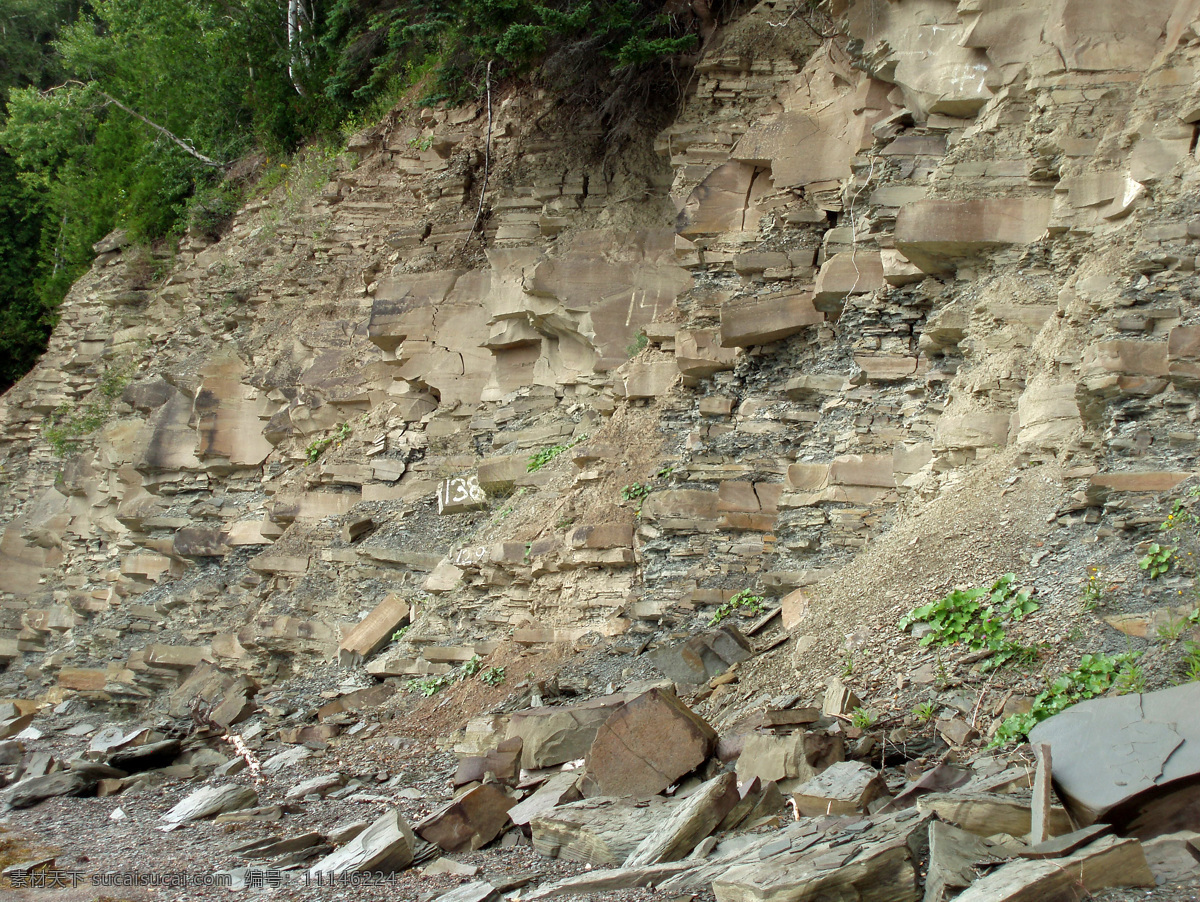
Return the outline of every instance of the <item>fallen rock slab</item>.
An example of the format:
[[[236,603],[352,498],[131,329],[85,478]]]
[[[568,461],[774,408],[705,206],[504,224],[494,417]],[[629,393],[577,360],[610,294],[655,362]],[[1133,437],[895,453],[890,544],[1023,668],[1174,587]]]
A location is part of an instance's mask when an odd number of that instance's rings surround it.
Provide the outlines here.
[[[397,810],[392,810],[384,814],[344,846],[324,858],[308,871],[310,878],[325,878],[361,872],[380,872],[386,874],[405,869],[412,864],[416,839],[411,828]]]
[[[168,766],[179,756],[182,746],[181,741],[173,739],[126,747],[112,753],[106,759],[107,764],[130,774]]]
[[[955,896],[957,892],[971,885],[977,878],[979,865],[1003,860],[1003,856],[998,856],[990,843],[983,838],[948,824],[935,821],[929,825],[929,863],[925,883],[925,893],[923,902],[943,902]]]
[[[651,663],[669,679],[677,683],[694,684],[703,683],[728,671],[733,664],[742,662],[753,656],[753,650],[749,642],[736,627],[727,624],[717,630],[693,636],[681,643],[656,649],[648,654]]]
[[[685,857],[719,825],[740,800],[735,776],[728,772],[708,781],[679,804],[666,822],[644,839],[625,862],[625,868],[633,868],[680,860]]]
[[[522,739],[521,766],[527,769],[545,768],[584,758],[595,740],[597,732],[617,708],[630,699],[627,695],[607,696],[572,706],[535,708],[513,714],[510,718],[506,739]]]
[[[1031,804],[1000,794],[959,792],[955,793],[933,793],[920,797],[917,802],[917,810],[933,812],[940,818],[977,835],[986,836],[1003,833],[1020,838],[1030,833],[1032,822]],[[1048,829],[1051,837],[1071,832],[1072,824],[1066,811],[1061,806],[1050,809]]]
[[[615,868],[625,862],[638,846],[669,817],[669,809],[664,799],[653,799],[642,805],[616,798],[592,798],[564,805],[530,821],[534,848],[539,854],[606,868]]]
[[[576,801],[583,797],[579,789],[580,775],[576,772],[565,771],[551,777],[531,795],[509,809],[508,816],[512,823],[521,826],[561,805]]]
[[[917,902],[922,896],[918,865],[930,817],[911,810],[858,824],[855,830],[823,833],[811,822],[799,822],[771,835],[770,841],[752,849],[743,849],[731,866],[725,864],[711,883],[717,902],[820,902],[833,899],[852,899],[864,902]],[[662,888],[673,889],[676,881],[668,881]]]
[[[593,871],[565,879],[540,888],[524,897],[529,902],[550,899],[565,895],[580,895],[659,885],[664,880],[693,869],[696,865],[691,862],[673,862],[644,867],[605,869]]]
[[[617,708],[599,730],[586,759],[588,796],[650,796],[660,792],[705,761],[715,748],[716,735],[713,729],[670,691],[652,689]]]
[[[4,792],[6,808],[12,809],[29,808],[51,797],[85,795],[95,787],[96,777],[77,771],[69,770],[51,774],[29,777],[19,782]]]
[[[746,782],[756,777],[763,782],[793,780],[806,782],[831,765],[844,760],[844,741],[841,735],[830,735],[823,732],[798,730],[784,733],[770,732],[756,732],[747,736],[736,764],[736,770],[739,781]]]
[[[832,764],[821,773],[805,783],[792,794],[799,815],[811,817],[859,813],[866,811],[867,805],[876,799],[889,795],[882,774],[866,764],[851,761]]]
[[[486,881],[479,881],[461,886],[447,893],[437,896],[435,902],[491,902],[501,895],[494,885]]]
[[[414,827],[416,835],[450,853],[478,850],[495,838],[508,823],[508,812],[516,803],[493,784],[483,784],[472,789],[421,821]]]
[[[979,880],[955,898],[957,902],[1053,902],[1079,899],[1083,893],[1092,894],[1107,888],[1121,886],[1154,886],[1155,882],[1139,840],[1106,837],[1068,857],[1050,860],[1023,860],[1010,863]]]
[[[257,803],[258,795],[252,788],[235,784],[202,787],[182,800],[163,816],[164,822],[169,825],[176,825],[250,807]]]
[[[1050,745],[1054,763],[1054,782],[1077,821],[1084,826],[1102,820],[1142,839],[1190,828],[1200,821],[1200,719],[1194,715],[1200,708],[1200,683],[1194,682],[1156,692],[1086,700],[1038,724],[1030,733],[1030,742]]]
[[[340,644],[338,649],[339,663],[344,667],[357,665],[376,652],[388,642],[395,631],[409,619],[409,605],[397,595],[388,595],[361,621],[347,634]]]
[[[1170,883],[1193,876],[1200,868],[1200,833],[1188,830],[1155,838],[1144,843],[1143,848],[1149,867],[1157,882]]]

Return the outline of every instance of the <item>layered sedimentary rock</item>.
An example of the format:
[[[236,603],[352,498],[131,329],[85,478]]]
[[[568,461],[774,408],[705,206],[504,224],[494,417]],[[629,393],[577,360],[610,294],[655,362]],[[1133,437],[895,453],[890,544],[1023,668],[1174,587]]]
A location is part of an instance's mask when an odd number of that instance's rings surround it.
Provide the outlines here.
[[[1059,521],[1144,526],[1146,504],[1194,472],[1197,373],[1195,139],[1200,42],[1186,1],[1059,0],[1055,3],[855,0],[812,29],[806,4],[775,0],[741,11],[706,43],[675,119],[604,157],[602,132],[559,117],[533,93],[495,95],[490,128],[484,105],[397,112],[357,137],[310,191],[248,203],[221,241],[185,237],[164,280],[150,285],[124,239],[114,235],[68,298],[46,359],[1,401],[0,593],[4,696],[85,697],[122,706],[165,704],[163,689],[216,704],[244,670],[281,678],[338,657],[351,665],[396,642],[364,665],[374,677],[437,676],[511,638],[520,647],[604,639],[674,649],[684,641],[656,630],[703,624],[743,588],[781,597],[839,571],[877,536],[980,463],[1015,446],[1027,463],[1063,464]],[[477,220],[484,152],[494,166]]]

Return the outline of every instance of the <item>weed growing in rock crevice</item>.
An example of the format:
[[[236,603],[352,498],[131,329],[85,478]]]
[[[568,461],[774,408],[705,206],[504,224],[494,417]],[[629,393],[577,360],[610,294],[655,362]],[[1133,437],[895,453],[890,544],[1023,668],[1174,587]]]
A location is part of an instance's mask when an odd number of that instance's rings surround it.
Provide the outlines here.
[[[764,597],[753,594],[750,589],[743,589],[717,608],[709,621],[709,625],[717,625],[737,611],[754,614],[762,611]]]
[[[84,438],[102,427],[111,416],[113,406],[132,379],[133,369],[130,361],[108,367],[98,381],[87,401],[83,405],[62,404],[47,418],[41,432],[57,456],[65,457],[80,450]]]
[[[568,443],[558,444],[544,448],[529,456],[527,467],[527,472],[535,472],[552,461],[562,453],[574,447],[587,439],[588,434],[582,434]]]
[[[331,445],[340,444],[352,435],[352,427],[347,423],[343,423],[332,435],[315,440],[306,447],[306,459],[308,464],[315,464]]]
[[[1117,683],[1131,691],[1139,684],[1144,687],[1144,676],[1140,676],[1140,668],[1134,672],[1137,653],[1131,652],[1110,656],[1099,654],[1086,654],[1081,657],[1078,667],[1055,678],[1033,701],[1030,712],[1008,716],[997,729],[991,747],[1018,741],[1024,738],[1036,724],[1079,702],[1105,693]]]

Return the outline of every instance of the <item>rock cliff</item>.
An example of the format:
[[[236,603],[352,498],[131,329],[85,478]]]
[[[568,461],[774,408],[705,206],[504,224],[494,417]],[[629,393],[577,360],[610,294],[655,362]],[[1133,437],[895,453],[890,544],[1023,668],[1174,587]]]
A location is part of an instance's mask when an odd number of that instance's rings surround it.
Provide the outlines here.
[[[782,691],[813,693],[857,655],[859,690],[893,688],[917,651],[895,622],[957,583],[985,583],[1010,570],[1042,592],[1051,655],[1128,641],[1096,618],[1071,635],[1087,565],[1110,568],[1126,619],[1172,603],[1193,584],[1182,564],[1161,584],[1138,574],[1134,546],[1152,535],[1196,465],[1200,340],[1200,163],[1200,2],[1196,0],[841,0],[826,13],[794,0],[748,3],[706,43],[670,124],[617,146],[540,93],[500,89],[471,107],[395,111],[331,159],[312,154],[277,190],[242,209],[219,242],[188,237],[168,256],[147,258],[113,234],[69,296],[42,363],[0,401],[0,661],[0,695],[54,704],[73,699],[130,716],[183,715],[197,698],[213,705],[317,673],[433,679],[478,656],[523,672],[522,652],[611,659],[640,676],[650,660],[677,684],[702,686],[737,662],[740,681],[703,690],[700,709],[719,731],[740,725]],[[780,611],[773,623],[738,622],[750,637],[714,639],[706,624],[745,589]]]

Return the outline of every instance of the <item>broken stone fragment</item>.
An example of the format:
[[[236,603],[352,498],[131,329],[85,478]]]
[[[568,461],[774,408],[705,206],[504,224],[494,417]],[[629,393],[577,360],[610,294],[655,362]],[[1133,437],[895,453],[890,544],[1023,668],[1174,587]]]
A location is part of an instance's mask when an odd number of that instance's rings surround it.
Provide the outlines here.
[[[827,688],[822,709],[822,713],[827,716],[848,716],[855,710],[862,707],[862,702],[856,694],[845,686],[839,678],[832,678]]]
[[[486,881],[479,881],[466,884],[448,892],[437,896],[434,902],[492,902],[500,897],[500,893],[494,885]]]
[[[887,796],[887,789],[881,773],[864,763],[851,761],[834,763],[793,792],[793,800],[800,815],[811,817],[860,813],[865,812],[869,804],[876,799]]]
[[[957,902],[1045,902],[1049,900],[1077,898],[1080,891],[1093,894],[1110,887],[1121,886],[1154,886],[1155,882],[1140,843],[1135,839],[1105,837],[1070,856],[1051,860],[1022,860],[1009,863],[976,882],[955,898]]]
[[[646,803],[610,798],[591,798],[563,805],[530,820],[534,849],[541,855],[578,862],[598,867],[616,867],[622,864],[644,839],[657,829],[670,813],[666,800],[654,797]]]
[[[1038,724],[1030,733],[1030,742],[1050,745],[1054,764],[1054,782],[1077,821],[1085,826],[1101,819],[1143,839],[1194,826],[1200,811],[1200,720],[1193,715],[1200,707],[1200,683],[1190,683],[1156,692],[1084,701]]]
[[[311,878],[325,878],[361,872],[380,872],[386,874],[405,869],[411,865],[416,841],[412,830],[397,810],[387,812],[343,846],[321,860],[307,872]]]
[[[916,902],[921,898],[917,853],[923,846],[929,818],[910,811],[866,822],[854,834],[822,833],[808,821],[797,822],[771,835],[777,838],[747,854],[743,853],[713,876],[712,887],[717,902],[765,902],[770,899],[791,902],[821,902],[832,899],[869,899],[881,902]]]
[[[748,640],[732,624],[725,624],[715,631],[695,635],[683,642],[653,650],[648,656],[657,669],[669,679],[677,683],[699,684],[725,673],[732,665],[749,659],[754,653]]]
[[[611,796],[649,796],[660,792],[705,761],[715,748],[716,735],[713,729],[670,691],[654,688],[617,708],[599,730],[586,758],[588,795]]]
[[[143,745],[132,745],[114,752],[107,757],[106,764],[130,774],[168,766],[173,763],[180,753],[182,746],[180,740],[164,740]]]
[[[346,781],[344,776],[338,773],[333,773],[319,776],[303,781],[289,789],[285,795],[285,799],[302,799],[310,795],[317,795],[323,798],[329,793],[344,785]]]
[[[339,663],[345,667],[360,663],[384,646],[392,636],[409,618],[409,606],[399,595],[391,594],[386,597],[361,621],[348,633],[339,645],[338,652]]]
[[[554,775],[541,786],[531,795],[508,810],[508,817],[515,825],[523,825],[561,805],[579,800],[582,796],[579,788],[580,776],[578,772],[565,771]]]
[[[690,796],[678,803],[668,819],[663,824],[644,839],[624,863],[627,868],[638,867],[679,860],[685,857],[722,822],[739,800],[736,779],[732,773],[726,773],[706,782]]]
[[[519,777],[523,743],[522,739],[518,736],[500,741],[497,748],[487,751],[483,756],[473,756],[462,758],[453,780],[455,788],[474,782],[481,782],[490,774],[500,783],[514,785]]]
[[[163,816],[164,822],[169,825],[176,825],[250,807],[258,801],[258,795],[252,788],[235,784],[204,787],[194,792],[182,800]]]
[[[1004,794],[958,792],[954,793],[930,793],[919,798],[916,803],[919,810],[933,812],[943,819],[979,836],[992,836],[1001,832],[1021,839],[1031,832],[1032,816],[1030,804]],[[1048,835],[1056,836],[1071,832],[1073,828],[1067,812],[1062,807],[1052,807],[1049,812]]]
[[[6,790],[3,795],[5,807],[9,809],[29,808],[46,799],[61,796],[72,796],[87,795],[95,786],[97,777],[73,770],[27,777]]]
[[[1003,860],[1005,856],[1001,854],[985,839],[940,821],[932,821],[929,827],[929,864],[926,877],[924,902],[945,902],[961,890],[971,885],[977,878],[979,865]]]
[[[470,790],[421,821],[414,828],[417,835],[451,853],[478,850],[494,839],[508,823],[507,813],[516,803],[493,784],[483,784]]]
[[[532,770],[549,767],[584,758],[596,737],[596,733],[617,707],[629,700],[627,695],[606,696],[569,706],[532,708],[512,715],[507,730],[506,739],[522,739],[521,767]]]
[[[781,734],[773,732],[756,732],[747,736],[736,766],[739,781],[745,782],[757,777],[764,782],[807,781],[834,763],[844,760],[844,741],[842,735],[830,735],[823,732],[799,730]]]

